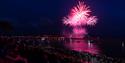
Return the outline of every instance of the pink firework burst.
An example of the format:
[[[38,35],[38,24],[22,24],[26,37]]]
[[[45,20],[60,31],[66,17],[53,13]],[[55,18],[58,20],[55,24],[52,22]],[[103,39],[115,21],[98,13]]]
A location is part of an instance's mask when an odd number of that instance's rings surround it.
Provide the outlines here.
[[[66,17],[64,17],[63,21],[65,22],[62,22],[66,25],[74,26],[78,26],[81,25],[79,26],[84,25],[95,25],[97,20],[96,16],[91,16],[89,13],[91,12],[88,5],[87,7],[84,3],[85,2],[81,2],[79,1],[78,5],[73,7],[71,10],[70,14]]]
[[[68,16],[64,17],[63,22],[63,24],[68,25],[71,27],[72,31],[72,33],[71,31],[68,35],[67,33],[68,37],[72,36],[74,38],[81,38],[85,37],[86,33],[87,35],[86,25],[95,25],[97,23],[97,19],[96,16],[91,16],[90,12],[91,12],[88,5],[87,7],[84,3],[85,2],[81,2],[79,1],[78,5],[73,7],[71,10],[70,14]],[[72,50],[74,50],[80,52],[85,52],[83,51],[91,53],[92,54],[98,54],[99,50],[97,46],[91,43],[91,46],[90,44],[86,39],[80,40],[74,40],[70,39],[70,42],[66,43],[65,46]],[[69,31],[64,31],[67,32]]]

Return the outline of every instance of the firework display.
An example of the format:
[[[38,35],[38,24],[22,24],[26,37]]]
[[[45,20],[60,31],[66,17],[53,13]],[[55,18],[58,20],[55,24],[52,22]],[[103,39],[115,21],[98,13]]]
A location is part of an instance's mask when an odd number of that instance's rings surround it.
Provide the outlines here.
[[[125,32],[124,28],[125,26],[123,20],[124,22],[124,18],[125,14],[121,11],[125,10],[125,9],[121,9],[121,1],[116,1],[112,0],[110,3],[110,0],[35,0],[31,1],[27,0],[3,0],[2,2],[1,0],[0,23],[0,63],[125,63],[125,37],[124,39]]]
[[[95,25],[97,21],[97,20],[96,16],[91,16],[90,13],[91,12],[88,5],[87,7],[84,2],[81,2],[79,1],[78,5],[73,7],[71,10],[70,14],[68,16],[64,17],[63,21],[65,22],[62,22],[66,25],[75,26],[81,26],[84,25],[82,26],[89,25]]]
[[[80,1],[79,0],[78,5],[74,6],[71,10],[71,12],[67,15],[69,16],[64,17],[63,22],[63,24],[70,27],[71,29],[72,27],[72,32],[68,32],[71,33],[66,35],[70,35],[68,36],[76,38],[81,38],[86,37],[84,36],[88,34],[87,33],[86,26],[91,25],[95,25],[97,23],[97,19],[96,16],[91,16],[90,11],[91,13],[90,7],[84,4],[86,3]],[[69,49],[81,52],[86,51],[84,52],[88,52],[92,54],[98,54],[98,49],[95,45],[87,42],[87,40],[83,40],[85,39],[81,40],[77,41],[79,40],[71,40],[71,43],[67,43],[65,44]],[[91,44],[91,48],[90,49],[90,44]]]

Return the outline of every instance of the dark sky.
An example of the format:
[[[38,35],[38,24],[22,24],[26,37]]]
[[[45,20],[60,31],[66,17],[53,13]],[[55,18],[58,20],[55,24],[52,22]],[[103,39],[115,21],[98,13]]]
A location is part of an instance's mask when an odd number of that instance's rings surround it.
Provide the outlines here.
[[[13,27],[13,31],[10,32],[13,33],[33,33],[47,33],[45,32],[57,33],[61,31],[61,26],[62,28],[61,21],[62,17],[67,15],[67,14],[72,7],[78,0],[0,0],[0,21],[6,21],[10,23]],[[91,27],[89,30],[90,34],[94,35],[107,36],[124,36],[125,34],[125,21],[124,16],[125,18],[125,12],[124,3],[125,1],[115,0],[84,0],[86,4],[90,6],[91,10],[94,12],[91,12],[99,18],[98,23],[95,27]]]
[[[0,25],[2,28],[1,28],[0,29],[0,33],[4,34],[17,34],[21,35],[26,34],[45,34],[43,33],[50,34],[59,33],[62,31],[62,27],[63,28],[61,19],[68,14],[69,11],[72,7],[78,0],[0,0]],[[88,28],[90,36],[91,35],[93,35],[105,37],[124,37],[125,35],[125,3],[124,5],[125,0],[84,0],[87,5],[89,5],[92,11],[92,14],[97,16],[99,20],[98,21],[97,25],[93,27]],[[107,40],[106,43],[106,44],[101,46],[104,46],[104,50],[105,48],[108,52],[110,50],[111,53],[110,54],[114,53],[114,55],[120,54],[122,53],[118,51],[121,51],[121,43],[119,42],[117,42],[109,44]],[[10,27],[9,31],[11,29],[12,29],[12,31],[6,32],[4,32],[9,30],[4,29],[3,28],[8,28]],[[103,45],[105,43],[104,41]],[[2,23],[1,22],[5,21]],[[117,48],[117,53],[116,51]],[[6,23],[7,21],[7,25]],[[2,25],[4,24],[6,25]],[[3,26],[7,26],[5,27]],[[8,25],[9,24],[11,25]]]

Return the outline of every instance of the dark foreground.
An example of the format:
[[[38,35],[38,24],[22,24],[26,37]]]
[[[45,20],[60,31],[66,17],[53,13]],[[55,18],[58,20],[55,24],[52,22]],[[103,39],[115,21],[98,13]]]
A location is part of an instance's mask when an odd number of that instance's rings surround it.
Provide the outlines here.
[[[56,42],[58,41],[53,41],[52,45],[51,43],[44,39],[39,38],[41,39],[37,40],[39,39],[35,40],[27,39],[28,38],[18,40],[17,38],[12,39],[14,38],[1,37],[0,40],[0,63],[84,63],[88,62],[93,63],[125,63],[125,60],[123,58],[119,59],[120,58],[114,58],[103,55],[93,55],[89,53],[85,52],[80,53],[72,50],[69,50],[60,45],[61,44]],[[58,45],[60,46],[57,46]]]

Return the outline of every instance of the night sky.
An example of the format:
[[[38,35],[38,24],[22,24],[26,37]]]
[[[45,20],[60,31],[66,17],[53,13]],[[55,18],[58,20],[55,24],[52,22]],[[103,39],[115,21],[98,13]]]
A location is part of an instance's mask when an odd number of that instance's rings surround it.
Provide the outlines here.
[[[68,14],[73,5],[75,5],[75,4],[77,0],[1,0],[0,3],[0,21],[4,21],[10,23],[12,27],[13,25],[13,31],[12,29],[11,33],[15,33],[15,31],[18,35],[18,31],[20,33],[26,33],[26,34],[30,33],[34,34],[41,33],[51,33],[48,31],[52,31],[54,33],[58,33],[60,32],[62,27],[62,23],[61,19]],[[93,35],[108,36],[120,36],[120,37],[125,35],[125,24],[124,20],[125,21],[124,17],[125,17],[124,7],[122,1],[118,0],[85,0],[85,3],[90,6],[91,10],[92,10],[92,14],[97,16],[99,20],[98,19],[98,24],[94,27],[90,27],[89,32],[89,33]],[[2,28],[1,31],[3,31]]]
[[[75,4],[77,0],[0,0],[0,33],[3,34],[17,34],[21,35],[26,34],[56,34],[61,33],[63,27],[61,19],[68,14],[70,10]],[[124,3],[125,1],[121,0],[84,0],[87,5],[89,5],[92,11],[92,14],[98,17],[98,22],[95,27],[90,27],[88,28],[90,36],[91,35],[92,35],[104,37],[124,37],[125,35],[125,18],[124,20],[125,14],[125,8]],[[108,45],[109,47],[111,46],[109,45]],[[115,52],[115,47],[114,50]],[[6,25],[3,25],[4,24]],[[5,29],[6,28],[8,29]],[[117,42],[116,43],[117,45]]]

